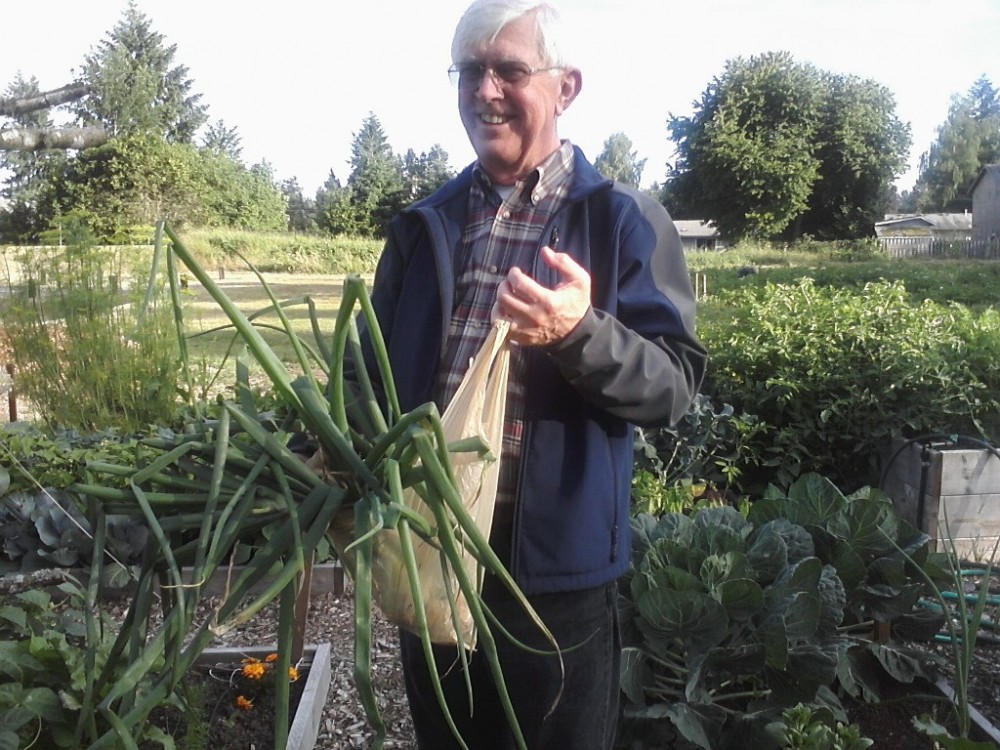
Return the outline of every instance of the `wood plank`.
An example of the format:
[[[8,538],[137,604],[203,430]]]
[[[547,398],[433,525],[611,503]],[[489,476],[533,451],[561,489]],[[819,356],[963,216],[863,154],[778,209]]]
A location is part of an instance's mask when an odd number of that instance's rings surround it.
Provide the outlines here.
[[[987,561],[993,553],[998,538],[975,538],[955,539],[946,544],[941,539],[935,542],[934,548],[935,552],[950,552],[953,544],[955,552],[960,559],[982,563]],[[1000,561],[999,555],[994,562]]]
[[[985,450],[975,450],[958,449],[940,452],[942,475],[940,494],[944,496],[961,495],[970,495],[989,492],[1000,493],[1000,460],[990,452]]]
[[[987,535],[992,536],[1000,535],[1000,495],[969,495],[969,496],[943,497],[937,509],[938,528],[944,533],[946,528],[952,537],[968,538]]]

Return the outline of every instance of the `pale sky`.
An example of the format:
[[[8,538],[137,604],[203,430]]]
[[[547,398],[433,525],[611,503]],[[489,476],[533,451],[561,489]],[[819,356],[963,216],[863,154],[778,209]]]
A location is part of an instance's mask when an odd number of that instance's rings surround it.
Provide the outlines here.
[[[593,161],[612,132],[625,132],[646,164],[642,184],[662,183],[673,151],[665,125],[671,114],[685,116],[728,59],[782,51],[829,72],[876,80],[894,93],[897,117],[912,126],[913,144],[908,172],[896,182],[902,191],[912,187],[920,155],[930,146],[955,94],[963,94],[984,74],[1000,88],[1000,0],[755,0],[700,0],[694,3],[665,0],[561,0],[560,7],[577,32],[576,60],[583,73],[583,91],[560,122],[560,135],[578,144]],[[342,182],[349,176],[350,142],[370,111],[378,117],[396,154],[425,151],[440,143],[457,170],[474,158],[457,115],[456,94],[447,77],[452,33],[468,0],[284,0],[264,4],[210,0],[137,0],[137,6],[176,49],[175,62],[186,65],[212,121],[220,119],[240,132],[245,162],[270,161],[279,180],[295,176],[310,196],[333,169]],[[84,58],[120,20],[126,0],[51,0],[42,4],[8,0],[3,10],[4,39],[0,44],[0,91],[10,83],[18,70],[48,91],[70,82]]]

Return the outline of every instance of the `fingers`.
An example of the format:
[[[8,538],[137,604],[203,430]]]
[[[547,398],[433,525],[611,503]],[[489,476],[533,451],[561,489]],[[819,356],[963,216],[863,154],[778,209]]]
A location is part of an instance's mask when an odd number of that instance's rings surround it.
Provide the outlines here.
[[[562,275],[567,283],[580,282],[587,282],[589,286],[589,273],[572,258],[569,254],[558,252],[545,245],[541,252],[544,262]]]
[[[576,326],[590,307],[590,275],[568,255],[543,248],[543,258],[546,264],[558,272],[560,280],[552,290],[542,285],[518,268],[513,268],[498,286],[496,302],[492,314],[492,318],[503,317],[511,322],[511,342],[528,345],[542,345],[561,340]]]
[[[589,291],[590,281],[589,273],[568,254],[556,252],[547,246],[542,248],[542,257],[545,263],[555,270],[563,277],[553,290],[544,287],[519,268],[513,268],[501,284],[497,294],[509,294],[513,301],[520,300],[530,305],[548,300],[552,291],[556,291],[567,285],[578,285]]]
[[[507,293],[515,300],[529,304],[533,304],[544,298],[550,291],[541,285],[519,268],[513,267],[499,287],[498,293]]]

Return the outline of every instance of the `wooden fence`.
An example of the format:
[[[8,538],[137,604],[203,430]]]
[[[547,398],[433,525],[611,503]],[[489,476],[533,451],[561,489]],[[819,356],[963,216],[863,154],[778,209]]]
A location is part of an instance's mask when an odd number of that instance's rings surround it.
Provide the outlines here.
[[[912,236],[908,237],[879,237],[880,248],[890,257],[924,257],[1000,259],[1000,240],[947,240],[926,236]]]

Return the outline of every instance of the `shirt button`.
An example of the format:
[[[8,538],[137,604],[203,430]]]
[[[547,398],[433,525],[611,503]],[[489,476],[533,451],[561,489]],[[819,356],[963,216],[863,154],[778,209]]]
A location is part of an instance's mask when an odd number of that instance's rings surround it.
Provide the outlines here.
[[[511,212],[508,210],[504,210],[502,213],[502,218],[505,219],[509,219],[511,216]]]
[[[491,265],[488,267],[488,271],[492,274],[498,274],[499,270],[497,266],[495,265]]]

